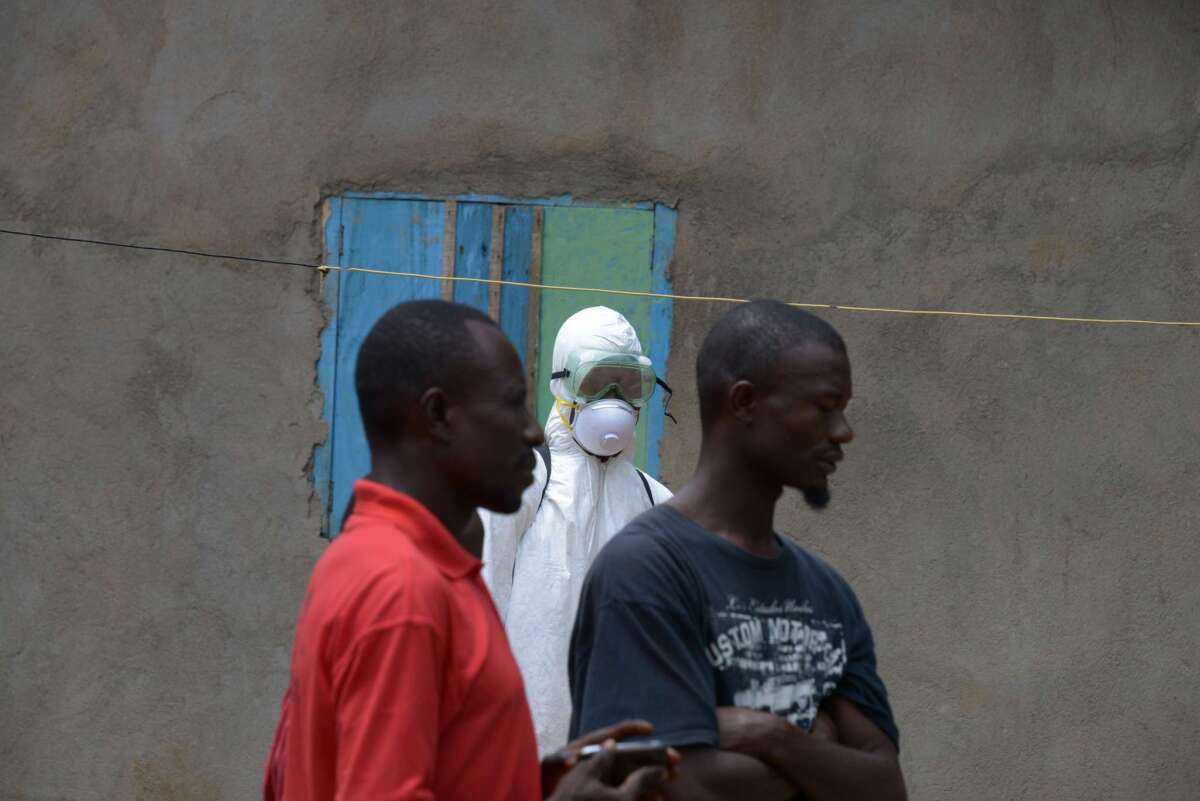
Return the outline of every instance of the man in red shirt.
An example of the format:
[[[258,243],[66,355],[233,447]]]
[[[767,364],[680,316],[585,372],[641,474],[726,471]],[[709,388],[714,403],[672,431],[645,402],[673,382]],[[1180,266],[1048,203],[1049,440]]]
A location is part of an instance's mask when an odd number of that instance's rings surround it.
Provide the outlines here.
[[[523,684],[489,594],[480,577],[479,544],[452,534],[468,529],[476,507],[515,512],[535,466],[532,447],[542,442],[542,432],[527,410],[524,372],[515,350],[491,320],[472,309],[436,300],[402,304],[384,315],[367,336],[357,358],[355,384],[372,459],[371,475],[355,484],[353,517],[315,566],[297,624],[290,681],[266,769],[265,801],[537,800],[553,791],[553,799],[636,799],[659,790],[667,772],[661,768],[641,768],[617,788],[601,782],[615,767],[611,743],[601,756],[570,770],[580,745],[650,731],[647,723],[627,722],[580,739],[552,762],[540,767]]]

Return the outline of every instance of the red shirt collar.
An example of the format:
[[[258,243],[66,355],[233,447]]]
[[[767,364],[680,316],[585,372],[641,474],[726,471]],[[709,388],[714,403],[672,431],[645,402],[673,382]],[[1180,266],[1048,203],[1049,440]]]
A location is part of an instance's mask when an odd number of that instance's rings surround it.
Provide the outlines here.
[[[463,548],[439,520],[423,505],[413,497],[372,481],[361,479],[354,483],[355,502],[353,516],[364,516],[387,521],[392,524],[413,542],[421,552],[435,563],[443,574],[450,578],[459,579],[481,571],[482,563]]]

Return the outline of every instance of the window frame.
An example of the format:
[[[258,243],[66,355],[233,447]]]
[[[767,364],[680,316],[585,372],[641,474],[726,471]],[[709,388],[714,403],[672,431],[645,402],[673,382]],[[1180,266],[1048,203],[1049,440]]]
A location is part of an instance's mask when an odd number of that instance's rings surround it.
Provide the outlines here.
[[[469,193],[447,196],[416,193],[348,191],[326,198],[322,205],[323,259],[324,265],[372,267],[377,265],[345,264],[346,232],[343,210],[346,201],[369,200],[447,203],[447,219],[457,223],[458,203],[471,203],[532,208],[539,223],[544,209],[563,207],[652,211],[651,291],[656,294],[671,294],[670,267],[674,252],[677,212],[665,203],[650,201],[615,203],[580,201],[569,195],[535,198]],[[321,503],[320,535],[330,538],[332,526],[340,527],[342,510],[334,510],[334,449],[337,391],[338,349],[341,343],[339,309],[342,272],[333,270],[322,273],[321,293],[327,312],[326,323],[320,335],[320,352],[317,364],[317,383],[322,392],[322,417],[327,427],[325,440],[314,447],[310,477]],[[669,357],[673,309],[673,301],[647,298],[652,336],[648,354],[664,377]],[[517,346],[526,360],[532,390],[537,372],[541,306],[539,290],[530,290],[525,331],[528,341]],[[661,403],[649,408],[644,470],[657,478],[660,473],[660,445],[666,421]],[[443,275],[456,274],[456,246],[445,247],[446,242],[455,242],[454,224],[442,232]],[[443,281],[437,296],[450,299],[461,282]],[[489,310],[498,310],[501,286],[489,287]],[[535,223],[532,247],[540,251],[541,227]],[[530,276],[530,283],[541,283],[539,274]],[[605,303],[602,295],[594,297],[597,304]]]

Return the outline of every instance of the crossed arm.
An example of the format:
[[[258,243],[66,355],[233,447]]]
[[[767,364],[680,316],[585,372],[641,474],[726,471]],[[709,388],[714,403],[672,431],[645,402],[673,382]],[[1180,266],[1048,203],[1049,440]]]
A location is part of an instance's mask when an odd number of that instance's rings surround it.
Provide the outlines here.
[[[686,749],[675,780],[666,787],[669,801],[723,801],[727,799],[755,798],[764,801],[786,801],[800,794],[808,801],[843,801],[863,799],[874,801],[906,801],[907,797],[894,743],[850,701],[836,694],[823,704],[812,734],[772,714],[734,707],[719,708],[720,743],[718,748],[706,747]]]

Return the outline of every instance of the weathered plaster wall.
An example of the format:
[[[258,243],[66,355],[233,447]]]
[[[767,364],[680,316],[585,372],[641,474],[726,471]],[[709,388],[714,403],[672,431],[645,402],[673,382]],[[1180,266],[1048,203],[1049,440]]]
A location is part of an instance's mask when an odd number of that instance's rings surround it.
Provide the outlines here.
[[[1200,7],[1188,0],[1010,2],[606,3],[178,2],[7,3],[0,44],[0,225],[304,260],[320,254],[315,204],[338,187],[678,201],[677,291],[870,304],[1195,319],[1200,313]],[[323,311],[306,271],[0,238],[0,797],[6,801],[253,798],[283,687],[294,612],[320,546],[305,464],[323,433],[313,375]],[[853,580],[876,627],[882,670],[892,689],[914,799],[1193,799],[1199,778],[1200,662],[1200,331],[847,315],[833,315],[855,358],[857,439],[837,480],[835,506],[818,518],[789,498],[779,524],[832,559]],[[690,362],[719,306],[677,305],[671,373],[681,423],[663,453],[667,480],[683,480],[698,449]]]

